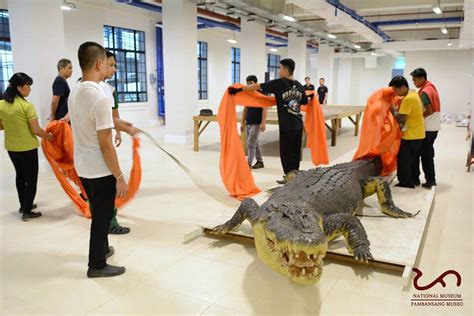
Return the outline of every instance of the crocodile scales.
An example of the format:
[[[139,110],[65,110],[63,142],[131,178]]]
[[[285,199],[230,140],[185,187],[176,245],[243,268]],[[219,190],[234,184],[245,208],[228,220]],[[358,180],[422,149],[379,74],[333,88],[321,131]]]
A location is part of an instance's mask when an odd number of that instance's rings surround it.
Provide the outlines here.
[[[212,229],[218,233],[224,233],[238,228],[244,220],[248,220],[252,226],[257,253],[260,259],[276,271],[301,284],[313,284],[318,282],[321,276],[323,261],[327,251],[328,242],[340,236],[344,236],[350,253],[354,255],[355,259],[367,262],[373,258],[370,249],[370,243],[364,228],[355,215],[363,206],[364,198],[376,193],[382,212],[392,217],[405,218],[414,216],[398,208],[393,202],[389,183],[379,175],[382,168],[380,157],[353,161],[332,166],[296,172],[288,176],[289,180],[284,186],[277,188],[267,201],[261,207],[252,199],[245,199],[231,219],[225,223]]]

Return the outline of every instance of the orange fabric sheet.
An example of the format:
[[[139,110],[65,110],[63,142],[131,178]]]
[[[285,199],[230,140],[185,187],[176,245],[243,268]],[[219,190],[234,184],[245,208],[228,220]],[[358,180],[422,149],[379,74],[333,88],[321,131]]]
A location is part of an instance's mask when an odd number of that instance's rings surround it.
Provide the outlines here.
[[[54,134],[54,140],[50,142],[42,139],[42,147],[45,155],[52,168],[55,175],[65,192],[71,199],[76,207],[85,217],[90,218],[91,214],[89,208],[89,204],[82,199],[76,189],[71,185],[70,180],[78,186],[85,197],[87,196],[75,169],[73,161],[73,143],[72,130],[69,124],[61,121],[52,121],[47,125],[46,132]],[[142,172],[139,151],[140,142],[138,138],[133,138],[133,165],[130,174],[128,185],[129,192],[125,198],[116,198],[115,202],[115,206],[119,208],[132,199],[138,191],[141,181]]]
[[[367,101],[367,105],[364,112],[360,138],[359,146],[353,158],[354,160],[373,157],[380,156],[383,164],[383,168],[381,174],[383,176],[391,174],[397,167],[397,155],[399,148],[402,134],[398,124],[390,111],[390,104],[399,104],[399,99],[391,88],[382,88],[371,95]]]
[[[229,193],[236,198],[241,199],[255,195],[261,191],[256,185],[248,165],[238,131],[237,124],[236,106],[240,105],[254,107],[268,107],[276,105],[275,98],[264,95],[255,91],[251,92],[241,92],[233,96],[226,91],[223,96],[220,104],[217,117],[220,128],[221,144],[220,169],[221,177],[224,184]],[[313,164],[327,164],[329,160],[328,157],[324,119],[321,108],[315,97],[305,110],[307,111],[305,126],[307,133],[307,144],[311,149]],[[242,85],[232,86],[239,89]]]

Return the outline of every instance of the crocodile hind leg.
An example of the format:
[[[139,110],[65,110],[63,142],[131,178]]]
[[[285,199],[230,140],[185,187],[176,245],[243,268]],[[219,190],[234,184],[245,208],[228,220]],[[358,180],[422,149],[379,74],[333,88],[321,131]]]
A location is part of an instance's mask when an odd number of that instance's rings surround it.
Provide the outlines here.
[[[378,200],[381,207],[381,211],[389,216],[393,217],[402,218],[413,217],[413,214],[404,211],[399,208],[395,205],[393,201],[390,187],[388,182],[379,177],[372,177],[364,181],[363,188],[364,198],[373,194],[377,193]]]
[[[370,259],[373,259],[370,249],[370,243],[364,228],[358,219],[354,215],[343,213],[331,214],[333,215],[324,216],[323,221],[323,228],[329,242],[330,241],[342,235],[343,235],[348,245],[348,249],[351,254],[353,254],[355,259],[366,262]]]
[[[243,221],[247,219],[251,213],[255,212],[259,209],[259,205],[252,199],[248,198],[243,201],[238,209],[231,219],[225,223],[214,228],[213,227],[213,231],[224,234],[230,231],[239,227],[243,222]]]

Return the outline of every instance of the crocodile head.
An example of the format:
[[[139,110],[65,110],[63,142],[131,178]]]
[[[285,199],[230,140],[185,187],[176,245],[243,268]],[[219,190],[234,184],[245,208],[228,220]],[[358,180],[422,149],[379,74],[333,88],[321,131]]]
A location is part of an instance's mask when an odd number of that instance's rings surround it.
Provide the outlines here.
[[[323,230],[322,221],[322,217],[318,214],[309,210],[306,206],[283,204],[278,207],[253,225],[255,243],[259,257],[263,261],[274,270],[288,277],[295,282],[308,285],[317,283],[321,276],[323,264],[322,260],[326,254],[328,242]]]

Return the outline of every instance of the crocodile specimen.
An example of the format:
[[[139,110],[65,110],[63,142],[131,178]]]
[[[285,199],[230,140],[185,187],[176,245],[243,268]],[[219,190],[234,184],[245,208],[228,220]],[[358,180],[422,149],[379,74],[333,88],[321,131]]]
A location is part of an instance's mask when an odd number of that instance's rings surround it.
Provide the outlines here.
[[[225,223],[212,229],[217,233],[225,233],[238,228],[245,219],[251,223],[257,252],[260,259],[276,271],[301,284],[313,284],[318,282],[321,276],[323,262],[328,246],[328,242],[340,236],[344,236],[350,253],[358,260],[366,262],[373,258],[370,251],[370,243],[364,228],[355,215],[363,206],[364,198],[376,193],[382,212],[392,217],[403,218],[414,216],[394,206],[388,182],[379,176],[382,166],[379,158],[357,160],[328,167],[299,171],[283,186],[276,189],[273,194],[261,207],[252,199],[245,199],[231,219]]]

